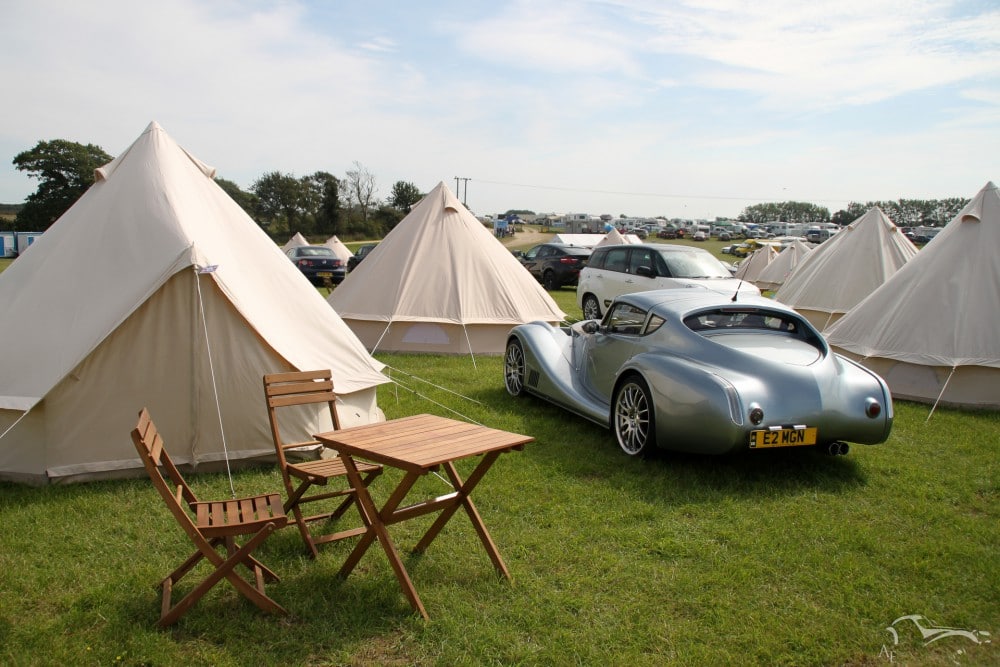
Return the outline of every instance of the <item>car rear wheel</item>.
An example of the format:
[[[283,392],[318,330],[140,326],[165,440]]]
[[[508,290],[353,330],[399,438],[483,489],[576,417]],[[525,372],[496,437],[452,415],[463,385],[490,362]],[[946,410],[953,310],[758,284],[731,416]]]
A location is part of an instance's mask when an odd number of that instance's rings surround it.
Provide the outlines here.
[[[504,376],[505,386],[509,394],[516,397],[524,395],[524,388],[525,368],[523,347],[520,341],[515,338],[508,343],[505,354],[504,367]]]
[[[542,282],[545,289],[549,291],[553,291],[559,289],[561,285],[558,279],[553,271],[547,271],[543,274],[543,278]]]
[[[593,294],[588,294],[583,297],[582,308],[585,321],[586,320],[601,320],[601,312],[598,300]]]
[[[653,403],[650,391],[645,381],[637,375],[629,375],[615,391],[611,414],[611,428],[621,449],[630,456],[646,456],[656,447]]]

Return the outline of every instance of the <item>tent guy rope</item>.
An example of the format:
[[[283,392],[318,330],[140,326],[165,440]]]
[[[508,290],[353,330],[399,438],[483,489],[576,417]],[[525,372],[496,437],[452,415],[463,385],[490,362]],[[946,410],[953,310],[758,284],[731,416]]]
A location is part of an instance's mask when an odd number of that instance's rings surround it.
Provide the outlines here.
[[[198,302],[202,322],[214,398],[216,406],[227,474],[232,495],[235,500],[236,496],[230,465],[228,450],[222,418],[220,401],[217,386],[214,366],[213,362],[202,293],[200,275],[213,273],[218,269],[217,265],[202,267],[195,265],[195,280],[197,287]]]

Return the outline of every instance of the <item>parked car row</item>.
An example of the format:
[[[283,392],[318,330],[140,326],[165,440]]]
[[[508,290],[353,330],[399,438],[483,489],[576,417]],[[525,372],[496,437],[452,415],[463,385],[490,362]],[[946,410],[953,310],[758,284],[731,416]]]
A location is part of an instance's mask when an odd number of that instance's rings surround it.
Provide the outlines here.
[[[333,284],[340,284],[346,276],[346,268],[343,261],[337,257],[331,248],[321,245],[306,245],[292,248],[286,251],[286,254],[296,266],[313,285],[322,286],[329,282]]]
[[[536,246],[525,252],[514,252],[522,265],[548,290],[556,290],[565,285],[577,285],[580,272],[586,265],[591,253],[590,248],[557,243],[544,243]]]
[[[355,253],[345,262],[336,255],[332,249],[324,245],[305,245],[291,248],[285,253],[306,278],[315,286],[338,285],[344,280],[348,272],[354,270],[357,266],[378,244],[372,243],[360,246]]]

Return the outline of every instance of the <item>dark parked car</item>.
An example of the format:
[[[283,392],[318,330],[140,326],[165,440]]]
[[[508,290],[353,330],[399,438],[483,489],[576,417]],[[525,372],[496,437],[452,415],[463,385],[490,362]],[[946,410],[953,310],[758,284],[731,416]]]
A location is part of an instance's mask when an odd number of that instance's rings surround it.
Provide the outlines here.
[[[524,267],[548,290],[555,290],[560,288],[564,285],[576,285],[581,271],[586,264],[592,251],[584,247],[555,243],[546,243],[534,247],[526,252],[517,254],[518,258]]]
[[[348,261],[347,270],[350,271],[354,270],[359,263],[378,245],[376,244],[366,244],[359,247],[353,256],[350,257]]]
[[[326,246],[316,245],[307,245],[289,249],[286,254],[312,284],[318,286],[325,285],[327,280],[334,284],[338,284],[343,281],[346,275],[346,271],[343,260],[337,257],[331,248]]]

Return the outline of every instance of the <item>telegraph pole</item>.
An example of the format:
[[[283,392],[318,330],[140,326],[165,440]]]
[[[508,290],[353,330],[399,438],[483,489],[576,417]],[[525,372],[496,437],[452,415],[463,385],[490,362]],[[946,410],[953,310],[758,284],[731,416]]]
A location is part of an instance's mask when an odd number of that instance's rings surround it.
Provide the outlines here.
[[[459,181],[463,181],[465,186],[464,193],[465,193],[462,197],[463,206],[465,205],[467,209],[467,192],[468,182],[472,178],[460,177],[455,177],[456,185],[456,197],[461,193],[461,189],[459,185]]]

